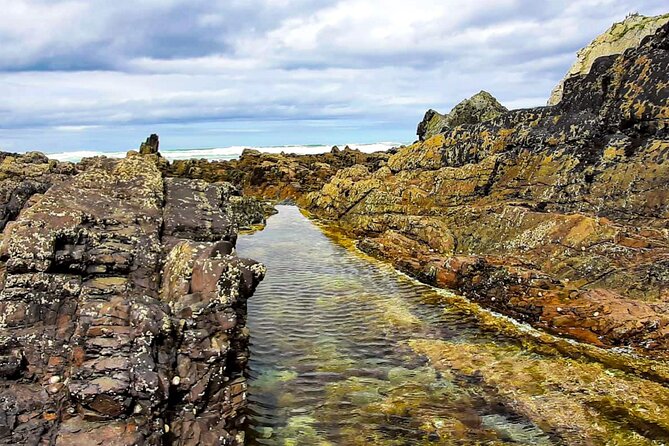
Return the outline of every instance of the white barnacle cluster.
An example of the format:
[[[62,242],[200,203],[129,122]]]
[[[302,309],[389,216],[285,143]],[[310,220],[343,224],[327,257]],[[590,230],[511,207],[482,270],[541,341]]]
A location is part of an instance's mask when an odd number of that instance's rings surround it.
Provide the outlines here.
[[[257,280],[261,280],[265,276],[267,269],[265,265],[261,263],[255,263],[248,268],[253,272],[254,276]]]
[[[224,305],[230,305],[238,300],[239,296],[239,285],[242,273],[238,266],[230,263],[228,267],[223,273],[217,283],[217,302]]]

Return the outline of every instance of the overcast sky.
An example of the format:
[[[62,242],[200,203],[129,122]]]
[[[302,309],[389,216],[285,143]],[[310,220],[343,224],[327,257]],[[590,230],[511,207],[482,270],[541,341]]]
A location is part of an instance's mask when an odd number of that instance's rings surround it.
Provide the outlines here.
[[[133,147],[150,132],[160,132],[162,145],[171,148],[394,141],[405,142],[415,140],[415,128],[427,107],[446,111],[461,100],[485,88],[509,108],[542,105],[575,58],[575,52],[632,10],[648,15],[669,12],[666,1],[636,0],[580,0],[576,1],[528,0],[127,0],[0,0],[0,149],[16,151],[123,150]]]

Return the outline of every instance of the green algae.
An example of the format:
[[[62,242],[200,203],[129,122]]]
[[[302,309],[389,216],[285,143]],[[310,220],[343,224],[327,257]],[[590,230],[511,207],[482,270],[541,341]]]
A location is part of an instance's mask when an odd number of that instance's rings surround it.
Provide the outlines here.
[[[476,375],[486,387],[495,391],[487,393],[507,405],[511,405],[522,414],[535,422],[544,430],[556,432],[567,442],[585,441],[600,444],[622,445],[627,444],[661,444],[669,438],[669,389],[659,384],[630,375],[618,373],[611,373],[600,364],[556,357],[543,357],[511,347],[501,347],[492,343],[482,344],[471,344],[415,339],[408,342],[418,354],[426,355],[434,366],[467,376]]]
[[[315,428],[316,420],[312,417],[304,415],[289,417],[285,427],[278,431],[277,436],[280,443],[286,446],[332,446],[332,444],[322,437]]]
[[[318,358],[319,365],[316,369],[317,371],[326,372],[343,372],[353,367],[356,364],[354,360],[346,356],[339,350],[335,344],[331,343],[324,343],[321,338],[321,342],[315,345],[311,352]]]
[[[264,391],[272,391],[282,384],[287,383],[297,378],[298,374],[296,372],[289,370],[281,370],[273,369],[265,371],[260,375],[254,379],[254,386]]]
[[[249,444],[276,445],[520,445],[582,444],[603,445],[658,445],[666,442],[669,396],[665,387],[647,377],[660,375],[662,369],[647,361],[649,373],[638,377],[629,372],[635,363],[620,364],[619,353],[585,346],[540,332],[484,310],[461,297],[423,285],[358,252],[352,243],[330,244],[329,252],[322,244],[325,239],[318,230],[319,250],[312,250],[300,266],[294,258],[277,265],[285,271],[314,267],[313,275],[299,278],[309,285],[298,294],[287,296],[283,290],[291,275],[269,277],[250,302],[249,324],[261,347],[273,346],[268,353],[252,354],[252,361],[262,360],[264,372],[250,382],[251,400],[262,396],[263,406],[252,404],[252,409],[272,418],[271,427],[252,419],[254,433]],[[301,234],[302,243],[309,247],[311,234],[305,228]],[[349,263],[360,269],[361,275],[352,275]],[[347,261],[346,268],[338,269],[338,258]],[[271,218],[267,229],[262,234],[267,237],[272,230]],[[252,327],[255,320],[263,323],[262,329]]]

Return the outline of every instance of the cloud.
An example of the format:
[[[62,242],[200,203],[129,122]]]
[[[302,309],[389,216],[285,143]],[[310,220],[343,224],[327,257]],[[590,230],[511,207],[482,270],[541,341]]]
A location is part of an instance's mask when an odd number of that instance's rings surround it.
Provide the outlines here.
[[[449,0],[175,0],[144,0],[133,2],[110,2],[106,0],[0,0],[0,97],[0,145],[23,149],[21,141],[49,145],[51,133],[23,138],[22,134],[45,128],[57,132],[62,148],[83,148],[78,144],[112,144],[119,140],[110,135],[136,128],[167,126],[187,132],[199,132],[193,140],[210,146],[236,126],[251,145],[260,132],[243,132],[253,122],[284,138],[288,131],[277,131],[276,122],[288,129],[305,130],[307,122],[334,123],[320,126],[324,142],[351,130],[370,139],[387,139],[382,132],[391,127],[411,141],[415,125],[427,107],[445,110],[483,88],[511,107],[541,105],[574,60],[575,52],[611,24],[635,10],[648,15],[667,12],[663,2],[620,0],[545,1],[519,0],[483,0],[468,2]],[[100,143],[100,138],[81,139],[81,134],[110,136],[108,143]],[[225,127],[228,132],[207,131]]]

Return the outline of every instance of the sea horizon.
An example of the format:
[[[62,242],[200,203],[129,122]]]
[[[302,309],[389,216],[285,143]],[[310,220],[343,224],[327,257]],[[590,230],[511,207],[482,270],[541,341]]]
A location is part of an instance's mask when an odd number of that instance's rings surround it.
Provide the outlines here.
[[[322,144],[286,145],[253,146],[249,145],[239,145],[205,148],[190,148],[160,149],[161,155],[169,161],[189,159],[224,160],[237,159],[245,149],[257,150],[266,153],[311,154],[319,154],[329,152],[335,145],[341,149],[347,146],[367,153],[382,151],[408,144],[408,142],[385,142],[366,143]],[[41,152],[53,160],[77,162],[84,158],[99,156],[106,156],[112,158],[124,158],[128,151],[133,149],[123,151],[85,150],[63,151],[50,153]]]

